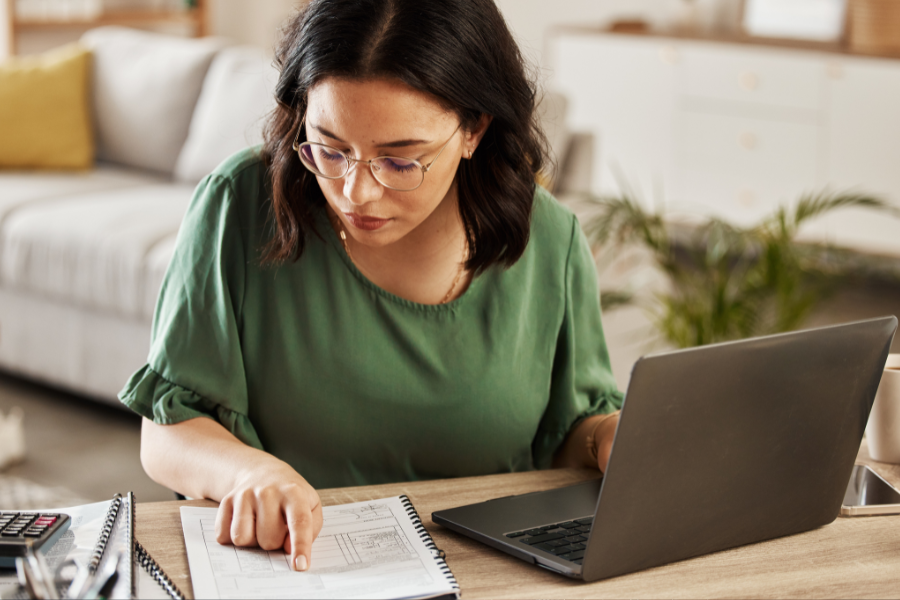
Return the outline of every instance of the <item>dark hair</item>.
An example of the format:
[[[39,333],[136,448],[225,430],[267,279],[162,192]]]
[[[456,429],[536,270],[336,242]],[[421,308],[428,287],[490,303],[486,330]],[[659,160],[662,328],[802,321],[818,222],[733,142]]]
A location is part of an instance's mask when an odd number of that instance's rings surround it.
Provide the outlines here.
[[[494,118],[471,160],[461,161],[457,173],[459,208],[471,251],[466,267],[480,271],[496,263],[509,267],[519,259],[528,244],[536,174],[545,166],[547,144],[535,117],[536,94],[517,46],[493,0],[313,0],[287,26],[275,60],[281,74],[276,89],[277,106],[265,130],[264,158],[271,174],[273,237],[264,254],[264,262],[276,262],[300,258],[310,233],[316,233],[314,214],[326,202],[314,176],[303,167],[291,146],[307,106],[308,90],[327,76],[357,79],[392,78],[426,93],[457,114],[464,129],[473,129],[483,114]]]

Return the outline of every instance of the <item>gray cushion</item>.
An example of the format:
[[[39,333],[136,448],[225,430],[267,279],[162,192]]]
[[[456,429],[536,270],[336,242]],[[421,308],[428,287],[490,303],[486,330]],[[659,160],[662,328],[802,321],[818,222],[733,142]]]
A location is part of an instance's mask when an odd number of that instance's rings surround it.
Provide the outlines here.
[[[205,80],[190,126],[189,134],[175,167],[175,178],[180,181],[198,182],[233,153],[262,141],[262,131],[267,115],[275,108],[274,89],[278,75],[270,57],[260,50],[248,46],[223,49],[214,59]]]
[[[155,184],[133,188],[95,192],[34,203],[17,210],[6,219],[0,232],[0,282],[3,286],[31,292],[81,307],[150,320],[162,277],[174,247],[174,240],[193,192],[192,185]]]
[[[104,27],[88,31],[81,41],[93,51],[93,102],[98,158],[120,164],[170,174],[188,134],[188,129],[206,72],[215,54],[225,44],[220,39],[190,39],[117,27]]]

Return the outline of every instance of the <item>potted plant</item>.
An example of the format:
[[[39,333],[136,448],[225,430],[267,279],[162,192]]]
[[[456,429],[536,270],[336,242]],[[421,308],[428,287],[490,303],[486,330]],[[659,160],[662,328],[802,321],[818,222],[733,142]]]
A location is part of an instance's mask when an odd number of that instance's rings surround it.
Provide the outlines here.
[[[860,207],[900,215],[900,209],[868,195],[820,193],[804,196],[793,207],[781,207],[752,227],[738,227],[714,217],[688,223],[667,219],[663,212],[648,210],[632,197],[587,198],[585,229],[601,267],[628,248],[641,248],[649,257],[652,267],[663,276],[664,285],[654,290],[632,283],[602,292],[601,303],[608,310],[618,305],[639,303],[645,307],[662,338],[677,347],[689,347],[797,329],[820,302],[852,279],[875,276],[900,281],[900,270],[892,264],[885,266],[873,258],[826,244],[797,242],[797,235],[802,225],[824,214],[845,208]]]

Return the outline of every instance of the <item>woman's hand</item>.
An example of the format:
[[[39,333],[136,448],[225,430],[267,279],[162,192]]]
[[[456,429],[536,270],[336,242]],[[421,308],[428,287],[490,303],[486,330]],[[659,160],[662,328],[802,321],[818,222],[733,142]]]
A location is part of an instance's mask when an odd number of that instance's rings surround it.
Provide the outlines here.
[[[272,457],[271,461],[247,470],[238,479],[236,487],[221,500],[216,521],[216,534],[218,543],[239,546],[258,546],[266,551],[281,548],[290,555],[290,563],[296,571],[304,571],[310,568],[312,543],[321,530],[323,523],[322,507],[318,494],[299,474],[286,464]]]
[[[244,546],[258,545],[266,551],[284,547],[295,570],[306,570],[311,564],[311,547],[323,524],[321,503],[317,493],[308,482],[286,463],[267,453],[244,444],[217,422],[207,418],[199,417],[171,425],[158,425],[147,419],[142,420],[141,460],[146,472],[155,481],[192,498],[207,498],[220,502],[216,524],[217,542]]]
[[[615,434],[619,419],[619,411],[609,414],[597,415],[584,419],[575,427],[570,432],[554,459],[553,466],[557,468],[566,467],[585,467],[596,468],[604,473],[610,457]],[[596,448],[596,456],[591,453],[590,447]]]
[[[597,450],[597,467],[601,472],[605,473],[611,453],[615,434],[619,419],[619,413],[617,412],[595,425],[593,434],[595,447]]]

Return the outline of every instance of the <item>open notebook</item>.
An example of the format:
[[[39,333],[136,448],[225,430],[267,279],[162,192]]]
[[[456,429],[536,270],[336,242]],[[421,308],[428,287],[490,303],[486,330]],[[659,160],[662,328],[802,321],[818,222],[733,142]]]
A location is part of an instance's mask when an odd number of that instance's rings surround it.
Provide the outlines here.
[[[311,569],[305,573],[290,570],[289,557],[281,550],[275,551],[219,545],[215,538],[216,508],[181,507],[181,515],[194,593],[196,598],[266,598],[279,597],[302,598],[429,598],[441,596],[459,596],[459,587],[408,498],[400,496],[364,502],[323,507],[324,526],[312,547]]]

